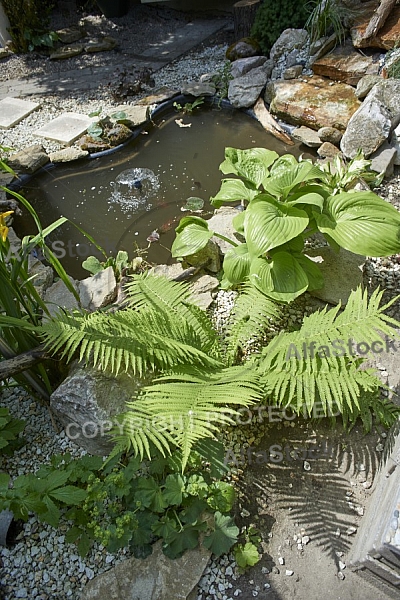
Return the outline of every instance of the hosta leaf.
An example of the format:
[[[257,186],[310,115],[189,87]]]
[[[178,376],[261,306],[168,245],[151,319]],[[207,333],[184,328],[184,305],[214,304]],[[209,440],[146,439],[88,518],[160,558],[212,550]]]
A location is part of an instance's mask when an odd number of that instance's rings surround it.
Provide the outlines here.
[[[323,233],[328,235],[339,245],[353,253],[368,256],[388,256],[400,252],[400,214],[393,206],[372,192],[355,192],[349,193],[345,192],[328,198],[325,203],[325,208],[323,214],[315,212],[314,216],[319,230]]]
[[[257,549],[255,545],[248,541],[245,545],[239,545],[235,547],[234,552],[235,559],[238,566],[244,569],[248,566],[253,566],[260,560],[260,556]]]
[[[226,516],[217,511],[214,516],[215,520],[214,531],[209,535],[204,537],[203,545],[217,556],[227,553],[236,541],[239,533],[239,530],[230,516]]]
[[[301,234],[308,225],[309,219],[306,213],[302,210],[282,204],[266,194],[261,194],[249,205],[245,212],[244,230],[248,248],[250,254],[255,257],[260,256],[270,250],[285,243]]]
[[[165,484],[165,488],[163,492],[163,497],[165,501],[168,505],[180,505],[182,502],[182,494],[185,488],[185,484],[184,480],[180,474],[175,473],[167,476]]]
[[[287,252],[276,252],[270,261],[262,258],[257,258],[252,261],[249,278],[252,284],[271,298],[278,301],[289,302],[293,300],[298,296],[306,291],[308,287],[308,279],[306,274],[298,262],[292,255]]]
[[[214,232],[209,230],[207,222],[202,219],[194,217],[184,217],[176,230],[177,234],[171,249],[172,257],[177,258],[194,254],[206,246],[208,242],[214,234]],[[190,219],[187,225],[183,225],[182,222]]]
[[[321,170],[310,162],[306,161],[295,165],[283,171],[264,180],[263,185],[265,191],[279,199],[286,199],[291,190],[293,190],[297,185],[309,180],[318,178],[321,174]]]
[[[247,244],[240,244],[240,245],[228,251],[225,256],[223,265],[224,271],[224,276],[233,284],[243,282],[248,275],[250,271],[251,257],[248,251]]]
[[[229,202],[239,202],[243,200],[251,201],[258,193],[258,191],[251,188],[239,179],[223,179],[220,190],[215,196],[210,198],[211,204],[218,208],[224,203]]]
[[[283,173],[287,170],[292,168],[292,167],[297,165],[298,163],[297,159],[291,154],[286,154],[279,157],[270,168],[270,176],[276,176]]]
[[[320,194],[316,192],[310,192],[306,193],[298,193],[293,195],[287,203],[287,205],[293,206],[298,205],[309,205],[317,207],[322,212],[324,204],[324,197]]]
[[[268,175],[270,167],[278,157],[278,153],[262,148],[253,148],[242,150],[229,147],[225,149],[225,159],[220,166],[220,170],[225,174],[232,173],[244,178],[251,182],[257,187],[259,187],[264,178]]]
[[[239,233],[244,234],[244,227],[245,211],[240,211],[232,220],[232,224],[235,230]]]
[[[316,290],[320,289],[324,287],[324,279],[320,269],[317,264],[310,259],[306,256],[302,254],[296,253],[294,256],[298,263],[306,274],[309,282],[308,289],[309,291]]]
[[[179,223],[175,230],[177,234],[178,233],[181,233],[187,226],[191,224],[195,224],[206,229],[208,229],[208,222],[204,219],[200,217],[191,215],[193,216],[187,216],[182,218]]]

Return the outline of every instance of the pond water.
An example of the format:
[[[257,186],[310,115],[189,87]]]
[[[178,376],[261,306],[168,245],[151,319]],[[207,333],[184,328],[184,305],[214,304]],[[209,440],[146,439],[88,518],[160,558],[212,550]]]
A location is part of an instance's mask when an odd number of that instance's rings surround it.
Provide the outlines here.
[[[135,139],[117,152],[89,160],[63,164],[34,176],[21,192],[36,209],[44,227],[63,215],[86,230],[108,254],[116,255],[119,250],[126,250],[132,259],[136,248],[148,248],[147,261],[159,263],[171,261],[169,249],[174,239],[176,224],[187,213],[180,211],[190,196],[204,199],[203,217],[207,218],[213,211],[208,199],[218,192],[223,174],[218,170],[227,146],[238,148],[265,147],[276,151],[280,154],[290,152],[297,156],[301,153],[299,146],[287,146],[266,132],[258,122],[239,110],[207,107],[185,116],[171,111],[161,116]],[[48,242],[70,275],[80,279],[89,275],[81,266],[82,261],[91,254],[101,257],[76,228],[68,223],[52,234]],[[34,225],[27,214],[16,219],[15,227],[20,236],[32,233]],[[150,244],[146,239],[156,230],[160,235],[159,241]],[[180,126],[175,122],[180,118],[186,127]]]

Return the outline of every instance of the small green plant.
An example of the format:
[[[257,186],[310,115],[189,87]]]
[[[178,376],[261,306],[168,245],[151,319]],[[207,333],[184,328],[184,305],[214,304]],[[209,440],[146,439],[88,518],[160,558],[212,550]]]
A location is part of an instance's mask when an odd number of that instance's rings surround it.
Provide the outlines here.
[[[345,39],[348,28],[354,20],[357,13],[356,10],[351,8],[339,0],[311,0],[307,5],[310,11],[309,16],[304,27],[309,31],[311,41],[314,42],[323,37],[334,33],[339,44],[343,43]]]
[[[258,563],[260,559],[260,555],[257,548],[261,541],[261,537],[259,532],[255,527],[251,526],[249,528],[245,528],[243,537],[245,538],[243,542],[236,544],[233,551],[234,551],[235,561],[242,572],[248,567],[253,566]]]
[[[231,71],[231,61],[225,61],[224,65],[215,73],[211,80],[214,84],[216,88],[216,94],[220,102],[224,99],[228,97],[229,83],[233,78]]]
[[[4,408],[0,407],[0,454],[10,454],[25,444],[19,434],[25,429],[25,421],[18,419],[14,419],[10,414],[8,408]]]
[[[31,51],[37,47],[51,47],[58,36],[53,31],[48,31],[49,17],[54,4],[53,0],[2,0],[2,5],[10,24],[9,32],[16,52],[20,52],[24,53]]]
[[[264,0],[258,9],[251,32],[251,37],[257,40],[264,54],[268,55],[273,45],[285,29],[292,28],[303,28],[307,20],[309,12],[307,6],[307,2],[303,0],[278,0]]]
[[[298,162],[292,155],[279,156],[275,152],[261,148],[242,150],[226,148],[225,160],[220,166],[221,172],[234,174],[236,178],[223,179],[220,191],[210,201],[217,208],[225,203],[240,202],[247,208],[233,219],[233,226],[244,241],[231,240],[210,229],[207,221],[197,216],[183,217],[176,229],[177,234],[171,250],[173,258],[180,258],[194,254],[206,246],[214,235],[229,242],[233,247],[224,256],[222,287],[228,288],[248,281],[271,299],[288,303],[307,290],[323,288],[323,280],[319,267],[304,254],[304,241],[315,232],[320,231],[335,250],[342,247],[356,254],[368,256],[388,256],[400,252],[399,228],[400,214],[393,206],[370,191],[359,192],[349,189],[361,175],[372,176],[367,170],[368,162],[358,156],[345,167],[337,158],[337,173],[329,167],[320,168],[307,160]]]
[[[119,250],[116,257],[109,257],[105,260],[101,261],[96,257],[90,256],[82,263],[82,267],[93,275],[94,275],[111,266],[113,269],[117,280],[121,279],[123,273],[127,271],[131,273],[135,271],[142,263],[142,257],[137,257],[131,260],[129,260],[128,252]]]
[[[184,114],[192,114],[195,109],[200,107],[204,102],[204,97],[197,97],[192,103],[188,102],[183,105],[177,102],[173,102],[173,106],[178,112],[182,112]]]
[[[41,32],[35,31],[29,29],[24,31],[24,37],[28,43],[28,51],[31,52],[37,49],[48,48],[53,48],[55,42],[59,40],[58,34],[54,31],[45,31]]]

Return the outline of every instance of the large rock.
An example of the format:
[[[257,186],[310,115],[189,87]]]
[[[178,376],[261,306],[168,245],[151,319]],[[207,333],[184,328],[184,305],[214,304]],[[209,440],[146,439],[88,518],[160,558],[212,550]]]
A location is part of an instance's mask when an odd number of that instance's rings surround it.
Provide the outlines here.
[[[18,173],[34,173],[49,162],[49,158],[44,149],[40,144],[27,147],[23,150],[11,155],[8,160],[8,166]]]
[[[329,246],[323,246],[325,247],[313,249],[307,249],[306,254],[312,261],[318,264],[324,278],[324,287],[319,290],[312,290],[310,294],[324,301],[334,305],[340,303],[345,306],[352,291],[363,284],[363,266],[365,262],[365,257],[354,254],[341,248],[339,253],[334,252]]]
[[[307,127],[301,126],[301,127],[294,129],[291,134],[294,139],[305,145],[309,147],[314,147],[318,148],[322,143],[318,133],[314,130]]]
[[[218,233],[236,242],[238,241],[238,234],[234,228],[232,222],[233,218],[239,214],[239,212],[236,208],[228,207],[223,207],[216,210],[213,216],[208,221],[209,229]],[[219,247],[223,255],[234,246],[225,241],[214,236],[212,239]]]
[[[55,316],[63,308],[67,310],[75,310],[80,308],[80,305],[74,294],[68,289],[64,282],[61,279],[57,281],[46,290],[44,300],[47,306],[50,316]],[[76,283],[71,277],[70,280],[76,291],[78,291]]]
[[[80,281],[78,285],[80,300],[82,307],[90,311],[94,311],[105,306],[106,306],[115,300],[117,292],[117,286],[114,273],[113,268],[110,266],[105,269],[92,276]]]
[[[202,275],[191,282],[190,287],[191,297],[191,301],[199,307],[205,310],[212,304],[219,285],[219,280],[215,277],[208,275]]]
[[[153,547],[153,553],[145,559],[131,558],[119,564],[112,569],[98,576],[87,584],[80,596],[80,600],[102,600],[106,598],[110,600],[185,600],[200,579],[210,557],[211,553],[202,547],[186,551],[183,556],[174,560],[168,559],[162,552],[161,542],[157,542]]]
[[[371,56],[367,56],[355,51],[351,45],[346,45],[338,47],[329,54],[315,61],[312,66],[313,72],[319,76],[327,77],[333,80],[343,82],[355,86],[364,75],[377,75],[379,70],[379,61],[380,55]]]
[[[362,100],[367,97],[367,96],[374,86],[376,84],[381,82],[382,78],[378,75],[366,75],[360,79],[357,85],[355,93],[358,99]]]
[[[385,50],[392,49],[398,46],[398,42],[400,38],[400,5],[395,5],[392,9],[382,28],[377,32],[376,36],[367,40],[361,38],[367,27],[370,19],[379,2],[374,1],[366,5],[370,9],[361,11],[361,16],[357,23],[351,30],[351,36],[354,47],[362,48],[367,47],[381,48]]]
[[[276,63],[281,56],[289,53],[295,49],[299,49],[304,48],[308,40],[308,33],[303,29],[285,29],[271,48],[270,57]]]
[[[69,162],[83,158],[88,156],[88,152],[80,148],[74,147],[69,147],[50,153],[49,156],[50,161],[54,163],[62,163]]]
[[[254,105],[271,74],[272,66],[269,60],[263,65],[253,69],[244,75],[230,81],[228,91],[228,99],[235,108],[248,108]]]
[[[268,59],[264,56],[254,56],[252,57],[239,59],[231,63],[231,74],[233,78],[237,78],[242,76],[246,74],[255,68],[259,67],[265,64]]]
[[[190,81],[183,85],[180,92],[184,95],[191,95],[195,97],[209,96],[213,96],[216,92],[216,88],[214,84],[205,82]]]
[[[134,393],[145,384],[126,374],[121,374],[116,377],[111,374],[106,374],[96,369],[76,363],[73,366],[69,375],[63,382],[52,394],[50,400],[50,407],[65,429],[66,435],[76,444],[92,454],[103,456],[108,455],[112,448],[112,444],[108,435],[112,425],[111,418],[126,410],[126,402],[131,401]]]
[[[389,177],[393,174],[394,170],[394,166],[396,163],[397,156],[397,152],[396,148],[390,145],[388,141],[385,141],[371,156],[371,170],[380,173],[384,173],[384,177]]]
[[[400,80],[391,79],[389,80],[383,80],[374,86],[362,105],[354,114],[349,122],[347,129],[341,141],[341,149],[345,156],[350,158],[354,157],[360,147],[367,157],[377,150],[390,135],[393,130],[400,122]]]
[[[272,81],[267,84],[265,95],[265,101],[270,104],[270,112],[277,117],[294,125],[305,126],[316,130],[328,126],[344,131],[351,117],[360,106],[359,100],[355,97],[354,90],[351,86],[343,83],[332,84],[331,80],[315,77],[305,77],[300,80],[288,80]]]

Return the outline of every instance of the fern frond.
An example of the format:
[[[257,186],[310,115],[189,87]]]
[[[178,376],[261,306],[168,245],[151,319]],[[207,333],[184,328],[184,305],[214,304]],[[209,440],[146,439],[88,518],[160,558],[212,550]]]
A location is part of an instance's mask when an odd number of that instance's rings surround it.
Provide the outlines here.
[[[262,394],[255,371],[242,367],[234,367],[208,373],[187,367],[177,372],[158,378],[153,385],[143,388],[138,396],[132,403],[128,403],[129,411],[123,416],[128,425],[123,434],[128,435],[134,451],[141,457],[146,450],[146,438],[150,439],[161,450],[161,444],[166,451],[171,442],[182,451],[182,468],[185,468],[191,449],[195,443],[204,438],[215,438],[222,425],[234,424],[233,417],[238,414],[235,406],[247,407],[261,400]]]
[[[62,351],[62,356],[70,361],[78,351],[80,360],[105,370],[110,369],[115,375],[122,371],[130,371],[141,377],[149,370],[161,370],[170,369],[177,365],[191,363],[209,368],[215,368],[221,365],[218,361],[199,348],[199,338],[183,319],[169,318],[164,314],[159,314],[152,310],[143,308],[140,312],[129,309],[112,314],[98,312],[89,314],[76,312],[72,313],[64,312],[58,314],[56,319],[46,322],[41,329],[46,345],[55,352]]]
[[[262,339],[268,326],[273,321],[277,321],[280,317],[280,310],[278,305],[253,286],[245,286],[237,297],[230,318],[227,329],[227,340],[226,357],[228,365],[232,365],[237,361],[239,353],[243,351],[250,341],[257,341]]]
[[[393,326],[400,326],[396,320],[383,313],[392,302],[379,308],[382,292],[375,291],[368,302],[367,293],[358,288],[351,296],[345,309],[339,314],[339,306],[329,310],[325,309],[304,318],[302,328],[298,331],[287,333],[282,332],[264,349],[258,367],[267,392],[276,404],[289,406],[299,413],[306,409],[310,415],[314,402],[320,401],[326,415],[336,407],[350,415],[361,411],[362,390],[369,391],[378,388],[380,381],[371,370],[359,370],[365,358],[357,358],[354,345],[363,343],[363,351],[374,342],[382,341],[382,335],[396,336]]]
[[[400,407],[389,400],[380,398],[379,393],[375,391],[375,393],[364,394],[359,408],[354,408],[351,413],[345,408],[341,413],[344,428],[350,431],[354,425],[357,418],[361,419],[365,433],[371,432],[373,422],[372,414],[375,418],[376,422],[381,424],[386,428],[390,428],[398,421],[400,414]]]
[[[171,281],[165,277],[148,273],[132,276],[131,280],[125,287],[130,307],[137,310],[154,308],[155,313],[166,314],[170,319],[174,315],[180,322],[185,321],[196,335],[198,339],[196,347],[213,356],[219,356],[219,343],[217,334],[207,314],[201,309],[190,302],[190,291],[188,283]]]

